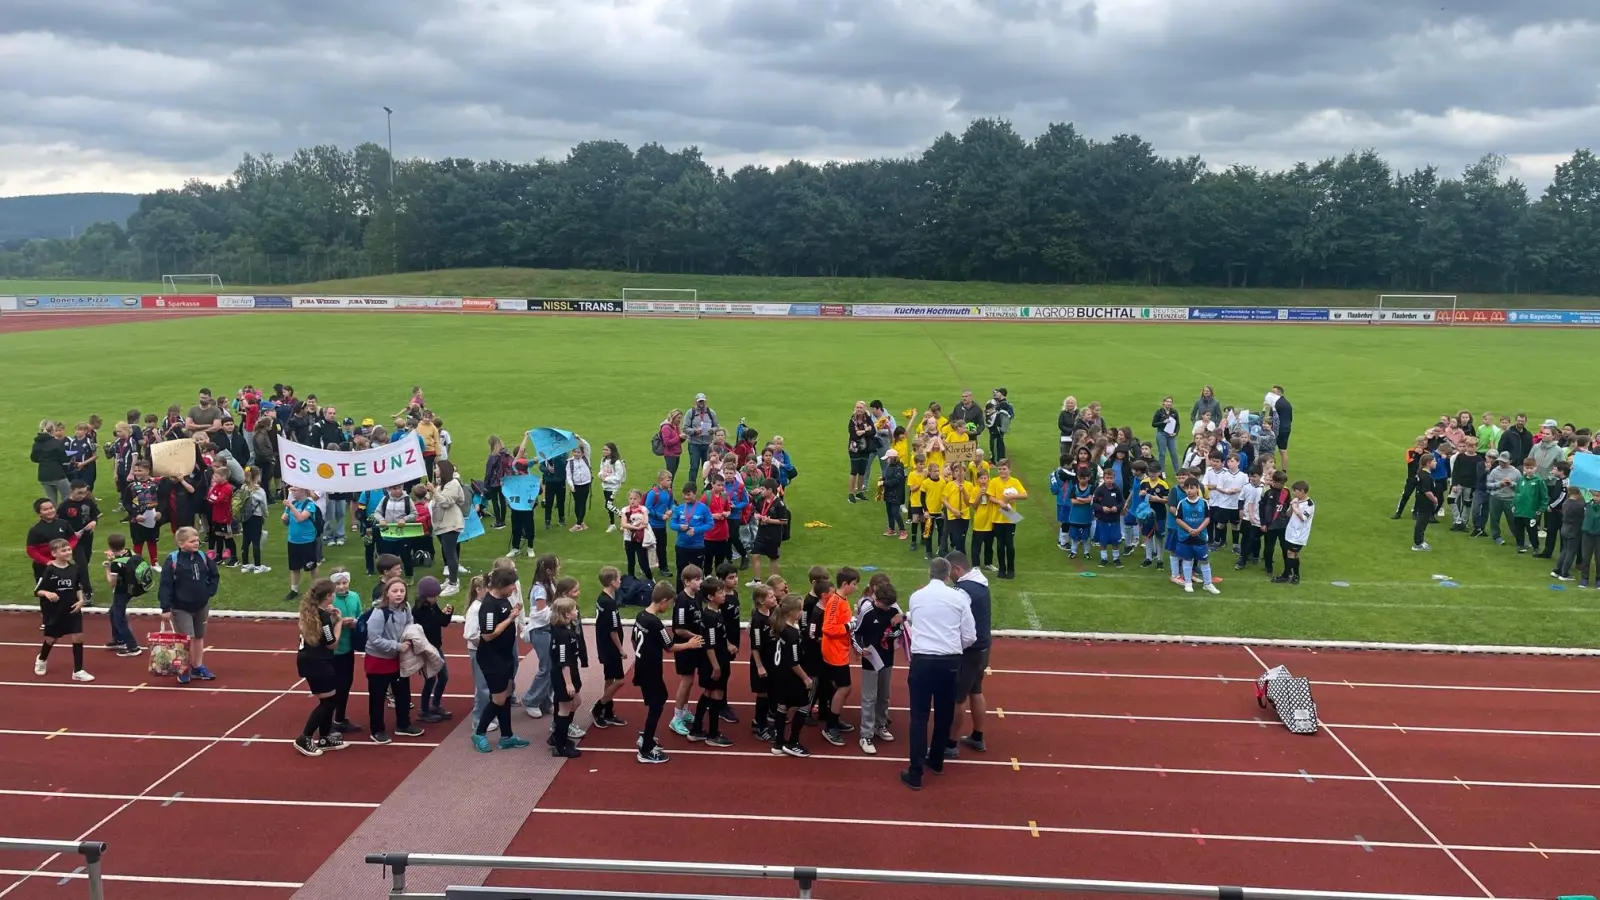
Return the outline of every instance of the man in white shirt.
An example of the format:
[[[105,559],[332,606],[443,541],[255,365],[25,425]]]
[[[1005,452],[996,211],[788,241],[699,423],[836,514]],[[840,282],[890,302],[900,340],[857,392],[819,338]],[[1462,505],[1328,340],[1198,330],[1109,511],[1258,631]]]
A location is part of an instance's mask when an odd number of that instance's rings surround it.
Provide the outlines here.
[[[929,565],[930,582],[912,594],[908,604],[907,621],[911,637],[908,679],[910,702],[909,768],[899,774],[900,781],[912,790],[921,790],[924,767],[942,775],[945,749],[949,744],[954,718],[958,676],[963,652],[977,642],[977,631],[969,596],[947,584],[951,566],[945,558],[935,558]],[[929,731],[930,705],[933,722],[931,741]]]

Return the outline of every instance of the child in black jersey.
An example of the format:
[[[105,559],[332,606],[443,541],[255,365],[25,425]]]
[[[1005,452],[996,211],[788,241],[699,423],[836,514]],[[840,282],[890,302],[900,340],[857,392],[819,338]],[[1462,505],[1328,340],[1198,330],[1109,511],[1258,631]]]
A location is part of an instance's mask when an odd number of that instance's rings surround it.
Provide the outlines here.
[[[616,716],[614,705],[614,697],[623,684],[625,659],[623,630],[617,589],[620,583],[620,572],[615,566],[605,566],[599,572],[601,592],[598,598],[595,625],[595,652],[602,668],[604,687],[591,712],[594,726],[600,728],[627,725],[626,721]]]
[[[750,688],[755,698],[755,709],[752,721],[752,729],[759,740],[769,743],[774,739],[769,721],[770,702],[768,693],[769,669],[772,664],[770,648],[774,645],[770,635],[771,614],[775,604],[775,595],[771,587],[765,584],[758,584],[752,591],[753,609],[749,624],[749,670]]]
[[[345,627],[354,625],[355,620],[341,616],[333,605],[335,590],[333,581],[324,579],[316,581],[300,600],[298,617],[300,644],[297,654],[297,671],[317,702],[293,746],[304,756],[316,757],[327,751],[341,750],[347,745],[334,727],[338,677],[333,665],[333,651]]]
[[[683,588],[677,595],[674,603],[672,627],[676,641],[682,642],[694,637],[703,637],[701,618],[702,614],[699,590],[705,574],[698,566],[688,565],[679,573]],[[674,654],[674,667],[678,677],[675,699],[675,712],[669,727],[676,734],[687,737],[691,729],[692,716],[688,702],[693,683],[701,663],[699,649],[687,649]]]
[[[692,727],[687,739],[693,742],[704,742],[707,746],[721,748],[732,746],[733,742],[720,732],[720,710],[725,701],[732,660],[726,622],[722,615],[723,605],[727,596],[727,589],[721,580],[709,580],[704,583],[704,613],[701,620],[704,645],[698,678],[702,693],[696,705]]]
[[[72,681],[86,683],[96,680],[83,668],[83,592],[79,566],[75,560],[72,542],[57,537],[48,544],[52,559],[36,580],[35,593],[39,601],[43,623],[43,641],[34,665],[34,674],[41,677],[47,673],[47,660],[55,644],[62,639],[72,643],[73,665]]]
[[[888,728],[888,713],[896,644],[903,631],[904,616],[897,605],[898,595],[893,585],[886,579],[879,581],[875,575],[859,608],[859,618],[852,637],[860,652],[862,676],[861,724],[859,746],[864,754],[876,755],[876,741],[893,741]]]
[[[826,568],[821,566],[812,566],[808,573],[811,589],[802,599],[803,618],[801,629],[800,659],[803,668],[810,679],[810,696],[803,712],[806,721],[815,721],[819,716],[815,708],[818,700],[816,693],[823,664],[821,643],[824,612],[821,601],[832,588],[831,578]]]
[[[787,755],[804,758],[812,754],[800,744],[800,735],[805,724],[804,712],[809,703],[815,680],[803,669],[801,657],[802,638],[800,624],[804,605],[799,598],[786,597],[778,605],[771,622],[771,633],[774,643],[774,663],[769,669],[769,696],[774,706],[772,755]]]
[[[578,706],[582,684],[579,669],[579,642],[578,633],[581,628],[576,601],[569,595],[578,589],[577,580],[566,576],[557,583],[557,598],[551,608],[552,685],[555,713],[549,740],[554,757],[579,758],[581,754],[568,730]]]
[[[741,648],[742,632],[741,604],[738,592],[740,576],[739,566],[730,562],[721,564],[716,568],[716,578],[721,581],[725,588],[724,600],[721,609],[724,621],[724,631],[730,655],[730,660],[737,660]],[[722,721],[731,724],[737,724],[739,720],[729,704],[725,702],[721,706],[719,714]]]
[[[669,695],[663,671],[665,654],[699,650],[704,640],[698,635],[682,640],[675,639],[673,632],[659,617],[667,610],[676,595],[671,583],[664,581],[656,583],[649,607],[636,614],[633,626],[633,642],[635,657],[632,682],[639,688],[646,707],[645,723],[637,741],[637,761],[644,764],[666,763],[669,758],[661,749],[656,740],[657,727]]]
[[[487,592],[475,604],[479,636],[475,658],[475,662],[484,679],[490,698],[477,719],[472,741],[476,750],[483,753],[492,751],[486,734],[491,721],[497,721],[501,736],[497,744],[502,750],[528,746],[529,741],[513,735],[510,708],[511,694],[514,689],[517,639],[513,598],[516,594],[517,574],[513,568],[497,568],[490,572]]]

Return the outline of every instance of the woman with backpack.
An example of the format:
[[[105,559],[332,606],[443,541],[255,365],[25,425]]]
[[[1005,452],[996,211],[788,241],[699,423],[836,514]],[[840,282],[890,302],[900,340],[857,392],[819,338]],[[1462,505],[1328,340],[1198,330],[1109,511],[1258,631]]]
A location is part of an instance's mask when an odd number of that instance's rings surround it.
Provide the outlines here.
[[[666,469],[674,481],[680,464],[685,438],[682,428],[684,414],[681,409],[673,409],[661,424],[651,443],[653,453],[664,458]]]
[[[485,468],[484,485],[488,501],[492,510],[494,521],[494,528],[499,529],[505,527],[507,504],[502,489],[503,479],[512,474],[513,458],[498,435],[489,435],[488,440],[489,453]]]
[[[410,648],[410,642],[404,638],[405,629],[414,622],[408,604],[409,588],[403,579],[391,579],[384,584],[378,604],[366,616],[364,669],[367,676],[370,726],[370,740],[379,744],[390,744],[392,739],[385,722],[386,699],[392,690],[396,711],[395,736],[419,737],[425,732],[412,722],[410,680],[401,674],[399,657],[402,651]]]

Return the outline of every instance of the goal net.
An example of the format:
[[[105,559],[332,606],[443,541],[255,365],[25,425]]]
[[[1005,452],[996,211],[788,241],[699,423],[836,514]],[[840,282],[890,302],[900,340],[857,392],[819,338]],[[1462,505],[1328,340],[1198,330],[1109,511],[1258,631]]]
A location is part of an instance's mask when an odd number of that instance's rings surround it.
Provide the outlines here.
[[[632,288],[626,287],[621,290],[626,315],[699,317],[698,290],[693,289]]]
[[[1457,317],[1458,299],[1456,295],[1404,294],[1383,294],[1378,296],[1377,307],[1378,313],[1371,321],[1375,323],[1433,323],[1454,324]]]
[[[187,292],[204,293],[218,293],[224,289],[224,283],[218,274],[167,274],[161,276],[162,293],[179,294]]]

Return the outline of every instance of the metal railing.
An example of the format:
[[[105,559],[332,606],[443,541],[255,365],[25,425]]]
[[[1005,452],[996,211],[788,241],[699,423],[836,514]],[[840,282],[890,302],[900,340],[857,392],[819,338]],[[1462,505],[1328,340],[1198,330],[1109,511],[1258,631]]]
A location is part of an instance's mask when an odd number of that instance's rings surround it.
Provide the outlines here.
[[[85,875],[88,883],[90,900],[104,900],[101,860],[106,848],[106,843],[91,841],[58,841],[15,838],[0,838],[0,851],[44,852],[54,854],[77,854],[83,858]],[[51,873],[40,872],[36,877],[56,877]]]
[[[625,860],[514,857],[392,852],[366,854],[367,863],[387,868],[392,874],[391,897],[464,898],[539,898],[633,900],[725,900],[725,896],[676,893],[623,893],[573,889],[452,887],[443,894],[409,894],[406,889],[406,873],[413,866],[507,870],[576,872],[593,874],[782,880],[795,882],[801,900],[813,897],[813,888],[820,882],[920,885],[939,888],[959,887],[1055,893],[1110,893],[1173,897],[1214,898],[1218,900],[1482,900],[1475,898],[1434,895],[1359,893],[1076,879],[908,871]]]

